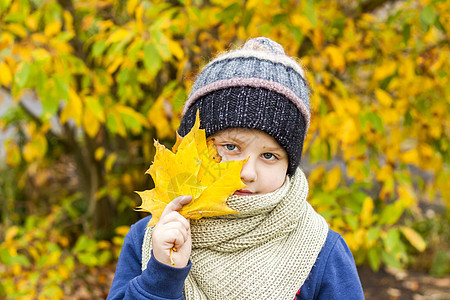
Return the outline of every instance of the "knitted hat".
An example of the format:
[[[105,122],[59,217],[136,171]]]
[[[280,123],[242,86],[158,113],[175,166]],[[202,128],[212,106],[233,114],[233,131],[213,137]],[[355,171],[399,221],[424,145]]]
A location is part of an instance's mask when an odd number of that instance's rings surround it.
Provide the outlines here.
[[[309,90],[302,67],[293,59],[285,55],[282,46],[267,38],[262,37],[248,40],[242,48],[220,55],[205,66],[197,78],[184,107],[183,116],[178,132],[182,136],[186,135],[193,126],[197,109],[200,113],[201,127],[206,130],[206,135],[210,136],[224,129],[236,127],[258,129],[272,136],[286,151],[289,157],[288,174],[293,175],[300,161],[304,140],[310,121]]]

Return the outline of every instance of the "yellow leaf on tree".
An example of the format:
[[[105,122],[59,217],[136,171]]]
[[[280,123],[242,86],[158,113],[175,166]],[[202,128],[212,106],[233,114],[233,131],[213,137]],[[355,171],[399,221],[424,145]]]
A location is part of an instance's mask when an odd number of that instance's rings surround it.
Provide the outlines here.
[[[373,78],[375,80],[381,80],[391,75],[396,71],[397,67],[397,65],[395,61],[389,61],[385,63],[376,67],[375,71],[374,69]]]
[[[26,29],[21,25],[16,23],[13,23],[5,25],[3,29],[6,31],[9,31],[14,34],[22,38],[24,38],[26,37],[28,33]]]
[[[366,197],[366,199],[364,200],[360,215],[361,224],[365,227],[367,227],[371,225],[372,223],[372,215],[374,207],[374,203],[371,197]]]
[[[325,50],[329,63],[332,69],[338,70],[340,72],[344,71],[345,67],[345,59],[341,51],[338,47],[332,46],[328,46]]]
[[[420,160],[419,157],[419,153],[417,149],[415,148],[401,154],[400,157],[403,163],[419,165]]]
[[[156,129],[158,138],[162,139],[170,136],[172,132],[170,124],[168,118],[168,110],[166,107],[168,102],[162,97],[159,97],[155,103],[152,106],[147,115],[149,121]]]
[[[331,170],[331,171],[326,174],[326,178],[324,187],[323,187],[325,191],[331,191],[335,189],[338,185],[340,181],[341,177],[341,172],[339,167],[337,166]]]
[[[383,106],[390,107],[393,101],[391,97],[387,92],[379,88],[375,90],[375,95],[379,103],[381,103]]]
[[[347,118],[349,119],[345,120],[341,126],[340,131],[340,137],[341,141],[345,144],[351,144],[357,141],[360,137],[359,129],[358,128],[355,122],[352,118]]]
[[[6,63],[5,62],[1,62],[3,63],[0,63],[0,75],[1,73],[0,80],[0,86],[5,86],[5,87],[9,86],[12,81],[12,74],[10,69]]]
[[[55,22],[50,23],[45,26],[44,32],[47,37],[51,37],[57,34],[61,31],[62,25],[63,24],[59,21],[55,21]]]
[[[112,43],[120,41],[124,39],[130,35],[130,32],[127,30],[123,28],[120,28],[117,30],[110,36],[109,37],[106,42],[106,45],[110,45]]]
[[[410,186],[401,185],[397,187],[398,197],[403,203],[405,207],[409,207],[415,204],[416,201],[415,198],[414,192],[411,186]]]
[[[413,246],[420,252],[424,251],[426,247],[426,243],[423,239],[416,231],[411,228],[404,226],[400,226],[401,231],[405,237],[411,244]]]
[[[88,135],[92,138],[96,136],[100,128],[100,123],[97,119],[95,115],[89,109],[85,108],[83,116],[83,125],[84,129]]]
[[[73,118],[77,127],[81,126],[82,116],[82,111],[83,105],[82,101],[76,92],[71,88],[69,88],[69,98],[68,102],[61,112],[60,119],[61,123],[63,124],[67,122],[70,118]]]
[[[151,175],[155,183],[155,189],[137,192],[142,199],[142,203],[138,210],[150,212],[152,216],[149,226],[156,225],[166,205],[177,197],[184,195],[191,195],[193,200],[179,211],[184,217],[195,220],[204,217],[210,217],[238,213],[226,205],[226,199],[237,190],[244,188],[245,184],[241,181],[240,174],[242,167],[247,161],[235,161],[217,162],[217,152],[211,156],[212,146],[207,144],[205,130],[200,129],[200,120],[197,112],[196,121],[192,129],[185,137],[178,141],[174,147],[174,153],[155,141],[156,152],[153,163],[146,173]]]
[[[176,42],[172,40],[169,40],[169,48],[171,52],[178,60],[182,60],[184,56],[184,52],[181,46]]]
[[[64,26],[65,26],[67,32],[74,32],[73,23],[73,17],[71,13],[67,10],[66,9],[63,13],[64,22]]]
[[[136,7],[139,3],[139,1],[137,0],[129,0],[126,5],[128,14],[131,16],[133,15]]]

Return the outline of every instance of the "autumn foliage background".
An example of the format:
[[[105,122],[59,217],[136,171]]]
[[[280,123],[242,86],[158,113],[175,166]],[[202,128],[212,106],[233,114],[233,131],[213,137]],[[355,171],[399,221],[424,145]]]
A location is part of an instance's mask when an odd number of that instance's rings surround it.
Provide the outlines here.
[[[307,70],[312,92],[313,116],[301,163],[310,181],[310,202],[346,240],[359,264],[369,264],[375,271],[382,266],[419,269],[437,276],[449,274],[450,207],[450,102],[450,44],[450,2],[437,0],[288,1],[182,0],[177,1],[59,0],[0,0],[0,163],[0,298],[40,297],[57,299],[82,292],[86,298],[103,297],[108,293],[111,272],[130,224],[143,217],[133,210],[141,203],[134,191],[152,188],[151,179],[144,174],[154,156],[153,138],[169,147],[173,145],[183,103],[200,68],[216,54],[241,44],[250,37],[267,36],[283,45],[288,55],[299,57]]]

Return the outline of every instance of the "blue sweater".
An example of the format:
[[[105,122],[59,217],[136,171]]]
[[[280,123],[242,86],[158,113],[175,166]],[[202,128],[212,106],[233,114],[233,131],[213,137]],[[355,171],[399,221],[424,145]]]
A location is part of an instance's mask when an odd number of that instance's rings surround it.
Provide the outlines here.
[[[113,282],[107,299],[153,299],[157,300],[178,299],[183,299],[183,285],[191,266],[191,262],[185,268],[176,268],[159,263],[152,255],[145,271],[141,272],[142,245],[146,227],[150,219],[149,215],[133,225],[126,236],[120,255]],[[308,277],[294,299],[364,299],[363,291],[352,254],[342,237],[336,232],[329,230],[326,241]]]

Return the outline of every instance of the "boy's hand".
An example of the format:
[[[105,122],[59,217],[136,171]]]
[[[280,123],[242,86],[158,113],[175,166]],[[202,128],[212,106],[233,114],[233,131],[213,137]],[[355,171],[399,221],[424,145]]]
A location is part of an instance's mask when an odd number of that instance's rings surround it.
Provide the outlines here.
[[[186,266],[188,262],[192,247],[190,225],[189,221],[177,212],[184,206],[192,200],[192,196],[181,196],[176,198],[167,205],[162,214],[159,221],[154,228],[152,232],[152,244],[154,257],[160,262],[173,267],[170,256],[172,252],[172,260],[176,267],[181,268]],[[177,251],[171,251],[172,247]]]

